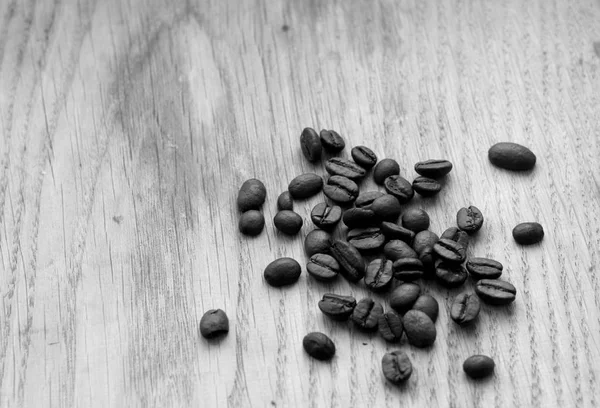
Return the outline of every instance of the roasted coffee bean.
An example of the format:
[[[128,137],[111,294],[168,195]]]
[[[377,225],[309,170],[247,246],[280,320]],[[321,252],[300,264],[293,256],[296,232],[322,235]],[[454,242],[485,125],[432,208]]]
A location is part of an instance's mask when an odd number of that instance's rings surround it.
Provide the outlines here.
[[[392,240],[387,243],[384,247],[384,253],[387,259],[394,261],[403,258],[418,258],[417,254],[408,244],[403,241],[399,240]]]
[[[213,309],[206,312],[202,317],[200,321],[199,328],[200,334],[204,337],[208,339],[215,338],[227,334],[229,330],[229,322],[228,318],[226,314],[223,310],[219,309]]]
[[[319,360],[328,360],[332,358],[335,354],[336,349],[335,345],[331,339],[323,333],[317,332],[313,332],[306,335],[303,339],[303,347],[308,354],[312,357]]]
[[[382,370],[385,378],[393,384],[400,384],[408,380],[412,373],[412,365],[408,356],[404,351],[398,350],[384,355],[382,359]]]
[[[283,233],[289,235],[294,235],[298,233],[302,227],[303,223],[302,217],[298,214],[292,211],[285,210],[277,213],[274,219],[274,224],[277,229]]]
[[[467,325],[473,322],[478,316],[481,308],[479,298],[473,293],[462,293],[455,298],[450,311],[451,318],[460,325]]]
[[[482,279],[477,282],[475,286],[475,291],[481,300],[490,305],[505,305],[514,301],[516,296],[516,288],[508,282],[495,279]]]
[[[275,287],[279,287],[293,284],[299,279],[301,272],[301,265],[295,260],[288,257],[283,257],[272,262],[264,269],[264,277],[268,284]]]
[[[426,314],[434,322],[436,321],[439,313],[439,305],[437,301],[430,295],[425,294],[418,297],[416,301],[412,307],[413,310],[418,310]]]
[[[410,182],[402,177],[398,175],[394,175],[386,178],[384,182],[384,186],[387,192],[397,198],[400,204],[404,204],[408,202],[412,199],[414,195],[414,191]]]
[[[291,195],[289,191],[286,191],[281,193],[278,197],[277,202],[277,207],[278,211],[288,210],[292,211],[293,209],[293,200]]]
[[[423,264],[419,259],[415,258],[401,258],[394,261],[393,265],[394,277],[401,281],[407,282],[411,282],[416,280],[422,277],[424,272]]]
[[[438,236],[434,233],[428,230],[424,230],[416,234],[412,244],[413,248],[417,253],[419,258],[423,264],[426,277],[430,277],[435,275],[435,264],[434,266],[435,256],[433,247],[438,240]]]
[[[442,190],[442,185],[437,181],[433,179],[424,177],[418,177],[413,180],[412,187],[414,191],[423,197],[431,197],[436,195]]]
[[[372,168],[377,162],[377,157],[375,153],[370,149],[364,146],[357,146],[351,149],[351,155],[354,161],[362,167],[366,169]]]
[[[433,247],[434,252],[441,258],[446,261],[451,262],[460,263],[464,261],[466,257],[466,248],[461,244],[455,241],[448,239],[443,238],[439,240]]]
[[[378,191],[374,191],[368,191],[360,194],[355,201],[355,207],[358,208],[371,209],[372,204],[374,200],[386,194],[382,192]]]
[[[460,229],[470,234],[477,232],[482,226],[484,218],[481,212],[477,207],[473,206],[469,206],[468,208],[462,208],[458,211],[457,216],[457,224]]]
[[[355,307],[351,317],[352,322],[359,328],[366,331],[376,330],[379,319],[383,314],[383,308],[379,302],[376,302],[369,298],[364,298],[359,301]]]
[[[465,232],[456,227],[450,227],[444,231],[440,237],[440,239],[448,239],[456,242],[464,247],[465,249],[468,248],[469,240],[469,235]]]
[[[388,240],[392,240],[397,239],[405,242],[410,245],[415,237],[415,233],[410,230],[391,222],[382,222],[380,227],[383,234]]]
[[[312,173],[306,173],[298,176],[293,179],[288,186],[288,190],[291,196],[295,199],[301,199],[308,198],[315,195],[319,193],[323,187],[323,179],[319,175]]]
[[[377,218],[372,210],[361,208],[351,208],[344,211],[342,218],[343,223],[349,228],[363,228],[371,226],[375,226],[378,222]]]
[[[536,163],[536,156],[531,150],[524,146],[515,143],[505,142],[494,144],[488,151],[488,158],[493,165],[506,169],[516,171],[523,171],[532,169]]]
[[[323,202],[316,205],[311,212],[311,219],[315,226],[325,230],[329,230],[334,228],[338,223],[342,216],[342,210],[340,206],[334,205],[330,205],[324,202]]]
[[[483,355],[473,355],[466,359],[463,364],[463,369],[468,376],[475,379],[478,379],[486,377],[492,374],[494,370],[495,366],[494,360],[487,356]]]
[[[403,213],[402,218],[402,225],[406,228],[415,232],[416,233],[428,229],[430,224],[430,219],[428,215],[424,210],[420,209],[409,209]]]
[[[389,299],[389,303],[391,307],[399,313],[403,313],[411,309],[411,308],[416,301],[419,296],[421,292],[420,286],[414,283],[403,283],[395,288],[391,293]]]
[[[318,229],[316,229],[309,232],[305,238],[304,243],[305,252],[309,257],[315,254],[320,253],[329,253],[331,245],[331,238],[330,234],[325,231]]]
[[[366,286],[373,291],[381,291],[385,290],[390,286],[393,277],[392,262],[385,259],[376,259],[369,263],[366,269],[364,280]]]
[[[464,284],[468,276],[467,272],[464,267],[460,264],[444,261],[440,259],[440,260],[435,261],[435,273],[438,280],[443,286],[450,288],[458,287]]]
[[[416,163],[414,167],[415,171],[422,176],[434,179],[440,178],[448,174],[452,170],[453,166],[451,162],[447,160],[433,159],[428,160]]]
[[[342,176],[331,176],[328,180],[323,190],[325,195],[333,201],[340,203],[350,203],[354,201],[358,195],[359,190],[357,185],[354,181]]]
[[[518,244],[524,245],[528,245],[535,244],[541,241],[544,236],[544,232],[543,228],[539,223],[535,222],[525,222],[527,223],[522,223],[515,226],[512,232],[513,237]]]
[[[477,280],[484,279],[496,279],[500,277],[502,273],[503,269],[503,265],[499,262],[491,259],[483,258],[469,258],[466,264],[467,269],[472,278]]]
[[[328,160],[325,165],[326,170],[330,175],[335,176],[342,176],[352,180],[356,180],[361,178],[365,176],[366,172],[364,168],[353,162],[346,159],[336,157]]]
[[[388,311],[379,318],[378,327],[379,332],[383,339],[388,342],[400,342],[403,332],[403,325],[401,316],[394,311]]]
[[[387,177],[400,174],[400,168],[398,162],[392,159],[386,158],[377,163],[373,171],[373,178],[376,184],[382,185]]]
[[[374,227],[368,228],[353,229],[349,231],[347,237],[347,241],[360,251],[371,251],[375,249],[379,248],[385,243],[385,238],[383,234],[379,228]]]
[[[365,270],[365,265],[364,260],[357,249],[346,241],[336,240],[331,245],[330,251],[333,256],[339,263],[342,269],[341,270],[342,275],[350,282],[357,282],[364,276]]]
[[[409,343],[414,346],[421,348],[432,346],[435,341],[437,333],[434,322],[430,318],[428,315],[418,310],[410,310],[403,316],[403,323],[405,332]]]
[[[322,151],[322,147],[321,142],[319,136],[314,129],[310,128],[305,128],[302,132],[300,138],[300,143],[303,154],[309,162],[313,162],[318,161],[321,157]]]
[[[322,300],[317,304],[322,313],[334,320],[339,321],[345,321],[351,316],[357,303],[354,297],[350,296],[345,296],[329,293],[323,295]]]
[[[341,151],[345,148],[345,142],[343,138],[336,132],[332,130],[326,130],[324,129],[320,131],[320,140],[323,148],[327,151],[333,153],[337,153]]]
[[[401,208],[400,203],[397,198],[389,194],[385,194],[378,198],[373,201],[371,208],[377,217],[382,220],[393,221],[397,220],[401,212]]]
[[[242,234],[250,236],[254,236],[259,235],[262,231],[264,227],[265,221],[264,217],[262,213],[256,210],[248,210],[241,215],[239,221],[239,230]]]
[[[307,264],[307,272],[313,277],[318,280],[328,282],[333,281],[338,275],[340,268],[338,262],[334,258],[327,254],[317,253],[312,256]]]
[[[237,204],[238,208],[242,213],[252,209],[259,210],[265,201],[266,195],[266,189],[263,183],[257,179],[249,179],[244,182],[240,188],[237,199]]]

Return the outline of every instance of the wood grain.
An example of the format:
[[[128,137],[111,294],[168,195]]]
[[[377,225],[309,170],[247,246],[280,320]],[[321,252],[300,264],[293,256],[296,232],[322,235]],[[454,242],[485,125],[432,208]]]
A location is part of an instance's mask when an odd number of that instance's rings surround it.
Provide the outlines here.
[[[377,406],[506,407],[599,406],[600,347],[600,46],[600,3],[596,0],[424,0],[226,1],[204,0],[4,0],[0,7],[0,406],[109,406],[354,407]],[[305,263],[301,239],[312,227],[308,213],[323,195],[294,204],[306,222],[300,236],[280,236],[273,227],[277,196],[294,176],[311,170],[324,175],[324,165],[306,163],[299,149],[299,133],[305,127],[338,129],[350,147],[364,143],[380,156],[399,159],[402,174],[412,180],[415,161],[446,157],[456,165],[438,198],[431,200],[415,199],[408,207],[423,207],[432,217],[432,230],[439,233],[454,223],[457,209],[470,203],[480,208],[487,219],[469,254],[496,258],[505,265],[505,278],[517,286],[518,300],[509,308],[484,307],[476,327],[461,330],[449,318],[449,307],[457,291],[425,286],[441,303],[437,342],[431,351],[386,344],[379,338],[324,318],[316,307],[321,295],[330,291],[370,297],[364,287],[341,281],[326,286],[303,275],[293,288],[269,288],[262,279],[263,268],[276,257],[291,256]],[[265,232],[250,240],[237,233],[236,188],[253,176],[266,182]],[[515,141],[529,146],[539,157],[534,172],[516,175],[490,166],[486,150],[496,141]],[[379,364],[384,353],[397,347],[407,350],[416,370],[408,384],[397,388],[384,381]],[[207,309],[219,307],[230,315],[231,331],[223,341],[209,342],[197,336],[198,320]],[[327,365],[308,358],[301,348],[302,336],[313,330],[326,332],[337,344],[337,357]],[[462,361],[475,352],[493,355],[497,365],[495,377],[475,384],[462,374]],[[523,249],[511,239],[512,226],[533,219],[543,224],[547,234],[542,244]],[[370,179],[360,189],[377,188]]]

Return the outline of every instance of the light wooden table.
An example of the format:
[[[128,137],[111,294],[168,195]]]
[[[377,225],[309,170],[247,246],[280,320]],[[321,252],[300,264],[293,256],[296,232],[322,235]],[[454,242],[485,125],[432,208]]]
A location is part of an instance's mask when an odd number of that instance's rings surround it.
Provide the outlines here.
[[[599,406],[600,377],[600,44],[600,3],[595,0],[414,0],[234,1],[122,0],[1,0],[0,9],[0,403],[4,406],[384,407],[550,407]],[[291,256],[305,263],[301,239],[312,227],[308,213],[323,195],[295,204],[306,222],[300,235],[287,239],[274,231],[275,199],[295,175],[309,171],[324,173],[322,164],[310,165],[301,155],[298,138],[303,126],[337,129],[351,146],[363,144],[400,162],[402,174],[412,180],[416,160],[447,157],[456,165],[442,193],[435,200],[411,202],[429,212],[436,233],[454,224],[456,210],[465,205],[478,205],[487,219],[469,253],[496,258],[505,264],[504,277],[518,288],[518,299],[511,308],[485,307],[474,329],[460,329],[447,316],[455,291],[426,286],[441,304],[437,341],[431,351],[385,344],[382,340],[324,318],[316,306],[322,294],[329,291],[367,296],[365,288],[344,281],[324,286],[303,275],[297,285],[284,289],[269,288],[262,279],[263,268],[276,257]],[[250,176],[263,179],[268,189],[265,232],[250,240],[238,234],[235,201],[238,186]],[[486,150],[498,140],[524,143],[537,154],[538,163],[532,174],[513,174],[490,166]],[[379,367],[382,354],[398,347],[408,352],[416,370],[406,387],[387,385]],[[198,336],[197,326],[203,311],[218,307],[228,311],[232,330],[223,341],[211,344]],[[316,329],[332,336],[339,351],[330,364],[310,360],[300,347],[303,335]],[[462,360],[479,351],[495,357],[496,376],[480,383],[469,382],[461,370]],[[525,248],[515,245],[510,232],[516,223],[535,219],[544,225],[547,234],[541,245]],[[368,180],[362,190],[376,187]]]

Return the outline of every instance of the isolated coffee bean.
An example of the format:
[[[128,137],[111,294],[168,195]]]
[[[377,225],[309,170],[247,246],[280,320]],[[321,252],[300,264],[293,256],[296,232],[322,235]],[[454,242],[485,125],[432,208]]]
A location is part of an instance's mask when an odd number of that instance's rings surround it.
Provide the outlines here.
[[[323,333],[317,332],[313,332],[306,335],[303,339],[303,347],[308,354],[312,357],[319,360],[328,360],[332,358],[335,354],[336,349],[335,345],[331,339]]]
[[[424,210],[420,209],[409,209],[404,212],[402,216],[402,225],[406,228],[415,232],[419,232],[428,229],[430,224],[430,219],[428,215]]]
[[[408,380],[412,373],[412,365],[408,356],[404,351],[398,350],[384,355],[382,359],[382,370],[385,378],[393,384],[400,384]]]
[[[544,232],[543,228],[539,223],[535,222],[525,222],[527,223],[522,223],[515,226],[512,232],[513,237],[518,244],[524,245],[528,245],[535,244],[541,241],[544,236]]]
[[[290,182],[288,186],[288,190],[291,196],[295,199],[302,199],[311,197],[319,193],[323,187],[323,179],[319,175],[312,173],[306,173],[300,175],[296,177]]]
[[[455,241],[448,239],[444,238],[437,241],[437,242],[433,247],[434,252],[442,259],[446,261],[451,262],[460,263],[464,261],[466,257],[466,248],[461,244]]]
[[[348,232],[347,239],[348,242],[360,251],[371,251],[375,249],[379,248],[385,243],[385,238],[383,234],[379,228],[374,227],[368,228],[353,229]]]
[[[437,301],[430,295],[425,294],[419,296],[412,307],[413,310],[418,310],[426,314],[434,322],[436,321],[439,313],[439,305]]]
[[[392,240],[387,243],[384,247],[384,253],[387,259],[390,259],[391,261],[395,261],[402,258],[418,258],[417,254],[408,244],[403,241],[399,240]]]
[[[488,151],[488,158],[493,165],[506,169],[516,171],[523,171],[532,169],[536,163],[536,156],[531,150],[524,146],[515,143],[505,142],[494,144]]]
[[[380,228],[386,239],[391,240],[397,239],[405,242],[410,245],[412,242],[416,234],[412,231],[396,224],[391,222],[382,222]]]
[[[387,192],[397,198],[400,204],[404,204],[408,202],[412,199],[414,195],[414,191],[410,182],[402,177],[398,175],[394,175],[386,178],[384,182],[384,186]]]
[[[362,167],[366,169],[372,168],[377,162],[377,157],[375,153],[370,149],[364,146],[357,146],[351,149],[351,155],[354,161]]]
[[[422,263],[419,259],[415,258],[401,258],[394,261],[393,265],[394,277],[401,281],[407,282],[411,282],[416,280],[422,277],[424,273],[424,268]]]
[[[351,317],[352,322],[359,328],[366,331],[372,331],[377,329],[379,319],[383,314],[383,308],[380,303],[368,298],[364,298],[359,301],[355,307]]]
[[[331,254],[339,263],[341,267],[341,273],[349,282],[357,282],[364,276],[365,270],[365,265],[364,260],[357,249],[346,241],[336,240],[332,243],[330,250]]]
[[[477,232],[482,226],[484,218],[481,212],[477,207],[473,206],[469,206],[468,208],[462,208],[458,211],[457,216],[457,224],[460,229],[470,234]]]
[[[334,258],[327,254],[317,253],[312,256],[307,264],[307,272],[313,277],[318,280],[328,282],[333,281],[338,275],[340,268],[338,262]]]
[[[481,300],[490,305],[505,305],[514,301],[516,296],[516,288],[508,282],[495,279],[482,279],[477,282],[475,286],[475,291]]]
[[[304,243],[305,252],[309,257],[315,254],[320,253],[329,253],[331,245],[331,235],[325,231],[318,229],[316,229],[309,232],[305,238]]]
[[[293,284],[299,279],[301,272],[301,265],[295,260],[288,257],[283,257],[272,262],[264,269],[264,278],[268,284],[275,287],[279,287]]]
[[[346,296],[329,293],[323,295],[322,300],[318,302],[318,306],[322,313],[334,320],[339,321],[345,321],[351,316],[357,303],[354,297],[350,296]]]
[[[394,311],[389,311],[380,316],[378,324],[378,330],[381,336],[385,341],[390,342],[400,342],[403,332],[403,325],[401,316]]]
[[[411,309],[411,308],[421,293],[421,289],[419,285],[412,283],[403,283],[395,288],[391,293],[389,299],[390,308],[391,307],[399,313],[403,313]]]
[[[352,180],[356,180],[364,177],[367,171],[362,167],[355,163],[346,159],[336,157],[328,160],[325,165],[326,170],[330,175],[335,176],[342,176]]]
[[[442,185],[437,181],[433,179],[424,177],[418,177],[413,180],[412,187],[415,192],[424,197],[431,197],[436,195],[442,190]]]
[[[257,179],[249,179],[244,182],[240,188],[237,199],[237,204],[239,211],[244,212],[253,209],[259,210],[265,201],[266,195],[266,189],[263,183]]]
[[[387,177],[400,174],[400,168],[398,162],[392,159],[386,158],[377,163],[373,171],[373,178],[376,184],[382,185]]]
[[[383,220],[392,221],[396,221],[401,213],[401,208],[400,203],[397,198],[389,194],[385,194],[380,197],[374,200],[371,205],[371,209],[379,219]]]
[[[485,258],[469,258],[466,264],[466,268],[473,279],[479,280],[482,279],[496,279],[500,277],[502,273],[503,269],[503,265],[499,262],[491,259]]]
[[[403,322],[405,333],[410,344],[417,347],[422,348],[431,346],[435,341],[437,334],[434,322],[430,318],[428,315],[418,310],[410,310],[403,316]]]
[[[438,281],[444,286],[450,288],[458,287],[464,284],[468,276],[467,272],[461,264],[448,262],[440,259],[440,260],[435,261],[435,273]]]
[[[453,166],[451,162],[447,160],[435,159],[428,160],[416,163],[414,167],[415,171],[422,176],[434,179],[440,178],[448,174],[452,170]]]
[[[468,376],[475,379],[478,379],[486,377],[492,374],[494,370],[495,366],[494,360],[487,356],[483,355],[473,355],[466,359],[463,364],[463,369]]]
[[[277,202],[277,207],[278,211],[288,210],[292,211],[293,209],[293,200],[291,195],[289,191],[286,191],[281,193],[278,197]]]
[[[300,143],[302,152],[305,157],[309,162],[313,162],[318,161],[321,157],[322,151],[322,147],[321,142],[319,136],[314,129],[310,128],[305,128],[302,132],[300,138]]]
[[[370,289],[374,291],[382,291],[388,289],[392,281],[393,276],[392,261],[380,258],[372,261],[367,266],[364,279],[365,285]]]
[[[357,185],[354,181],[342,176],[331,176],[328,180],[323,189],[324,194],[333,201],[340,203],[350,203],[354,201],[358,195],[359,190]]]
[[[378,220],[373,211],[369,209],[359,208],[350,208],[343,212],[342,219],[343,223],[349,228],[363,228],[371,226],[374,226],[378,224]]]
[[[277,213],[274,218],[274,224],[277,229],[283,233],[289,235],[294,235],[298,233],[302,227],[303,223],[302,217],[298,214],[292,211],[285,210]]]
[[[200,333],[204,338],[210,339],[222,336],[228,333],[229,329],[229,322],[228,318],[226,314],[223,310],[219,309],[213,309],[206,312],[202,317],[200,321],[199,328]]]
[[[455,298],[450,311],[451,318],[460,325],[467,325],[473,322],[478,317],[481,306],[478,297],[473,293],[462,293]]]
[[[315,226],[322,229],[326,230],[330,230],[334,228],[338,223],[341,219],[342,215],[342,210],[340,206],[334,205],[330,205],[324,202],[318,204],[312,209],[311,214],[311,219]]]
[[[255,210],[248,210],[241,215],[239,221],[239,230],[242,234],[250,236],[254,236],[259,235],[262,231],[264,227],[265,221],[263,214],[259,211]]]
[[[355,201],[355,207],[358,208],[371,209],[372,204],[374,200],[386,194],[382,192],[378,191],[369,191],[361,193],[359,195]]]
[[[332,130],[326,130],[324,129],[320,131],[320,138],[322,146],[325,150],[331,153],[337,153],[341,151],[345,148],[345,142],[343,138],[336,132]]]

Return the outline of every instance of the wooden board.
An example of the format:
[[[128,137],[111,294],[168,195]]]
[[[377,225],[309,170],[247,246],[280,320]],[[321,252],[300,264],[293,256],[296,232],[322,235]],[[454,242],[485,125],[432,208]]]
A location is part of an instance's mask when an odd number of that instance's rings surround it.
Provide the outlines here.
[[[600,3],[595,0],[465,0],[351,1],[5,0],[0,2],[0,399],[2,406],[395,407],[399,406],[504,407],[599,406],[600,346],[600,164]],[[324,318],[316,306],[322,294],[331,291],[368,296],[366,289],[343,281],[322,285],[303,275],[297,285],[284,289],[269,288],[262,279],[263,268],[276,257],[291,256],[304,263],[302,238],[312,227],[308,213],[323,195],[295,204],[305,221],[301,235],[286,238],[274,231],[275,199],[294,176],[311,170],[324,175],[323,164],[311,165],[302,158],[298,141],[302,127],[338,129],[350,146],[365,144],[381,157],[397,158],[404,176],[412,180],[416,160],[446,157],[456,165],[440,195],[434,200],[415,199],[408,207],[423,207],[432,217],[431,229],[439,233],[453,224],[458,208],[473,203],[485,213],[485,224],[468,253],[496,258],[506,265],[504,276],[518,288],[517,302],[506,308],[485,307],[476,326],[462,330],[449,319],[448,308],[457,291],[425,285],[441,304],[437,341],[431,351],[391,344]],[[268,187],[265,232],[254,240],[239,236],[235,201],[238,186],[249,177],[259,177]],[[486,150],[498,140],[524,143],[537,154],[538,164],[532,174],[513,174],[490,166]],[[397,347],[407,351],[416,370],[406,387],[387,385],[379,368],[382,354]],[[222,307],[231,318],[231,332],[222,342],[210,343],[199,337],[196,327],[204,310]],[[310,360],[301,348],[302,337],[312,330],[325,331],[336,343],[338,352],[331,364]],[[497,364],[495,377],[480,383],[466,380],[461,362],[474,352],[493,356]],[[543,224],[547,235],[541,245],[525,248],[515,245],[510,232],[515,224],[532,219]],[[361,185],[362,190],[376,188],[371,179]]]

